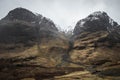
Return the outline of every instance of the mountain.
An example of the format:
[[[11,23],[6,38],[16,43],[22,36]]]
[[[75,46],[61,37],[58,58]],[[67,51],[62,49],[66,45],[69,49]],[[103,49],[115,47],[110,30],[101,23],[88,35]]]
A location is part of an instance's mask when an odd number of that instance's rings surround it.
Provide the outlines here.
[[[83,31],[95,32],[98,31],[102,30],[107,31],[105,30],[110,31],[112,31],[110,30],[114,28],[119,24],[116,22],[107,15],[107,13],[99,11],[97,12],[95,12],[91,14],[87,17],[79,21],[78,21],[77,25],[76,25],[74,30],[74,34],[78,34],[82,32]]]
[[[17,20],[21,20],[29,22],[32,22],[36,20],[37,18],[35,14],[28,10],[23,8],[15,8],[15,9],[10,11],[6,17],[1,20],[11,20],[12,21]]]
[[[110,36],[113,38],[114,38],[119,41],[120,37],[119,38],[119,34],[120,36],[118,26],[119,26],[117,22],[116,22],[112,19],[110,18],[106,12],[98,11],[96,12],[95,12],[91,14],[87,17],[79,21],[78,22],[75,27],[74,32],[74,34],[78,34],[84,31],[94,32],[102,30],[103,31],[107,31],[111,34]],[[114,34],[116,34],[112,37],[111,35],[113,35]]]
[[[78,22],[75,27],[74,30],[73,48],[69,54],[70,56],[70,60],[75,63],[80,64],[87,66],[89,66],[88,70],[93,71],[91,72],[101,73],[107,75],[112,75],[116,74],[120,75],[119,72],[120,74],[120,49],[119,51],[120,45],[120,28],[119,24],[112,19],[104,12],[99,11],[91,14],[87,17],[79,21]]]
[[[59,31],[54,22],[51,20],[45,17],[40,14],[35,14],[32,12],[26,9],[22,8],[18,8],[11,10],[4,18],[0,20],[0,76],[0,80],[55,80],[82,80],[80,79],[89,80],[119,80],[120,72],[120,31],[120,25],[108,16],[107,13],[99,11],[91,14],[87,17],[77,22],[76,27],[75,25],[74,31],[69,31],[65,32]]]
[[[7,43],[12,42],[16,43],[18,42],[22,42],[26,43],[27,42],[32,41],[36,38],[37,38],[38,33],[39,33],[38,29],[42,30],[43,31],[47,31],[51,32],[49,31],[53,32],[58,31],[58,30],[53,22],[49,19],[47,19],[47,18],[40,15],[36,15],[34,14],[30,11],[26,9],[22,8],[17,8],[9,12],[7,16],[0,21],[0,37],[2,37],[2,39],[0,41],[1,43],[6,42],[6,43],[9,42]]]
[[[39,14],[35,14],[28,10],[23,8],[18,8],[11,10],[6,17],[5,17],[1,20],[0,21],[0,58],[5,59],[7,61],[6,59],[13,59],[13,61],[16,60],[18,61],[12,64],[18,64],[18,63],[22,65],[23,63],[20,61],[22,60],[33,57],[35,57],[33,60],[33,58],[28,61],[22,61],[27,64],[31,64],[34,63],[35,65],[39,65],[49,67],[54,66],[61,65],[61,63],[63,55],[66,55],[68,47],[69,47],[69,43],[68,41],[63,34],[60,33],[57,28],[53,21]],[[8,60],[8,61],[9,64],[9,60]]]

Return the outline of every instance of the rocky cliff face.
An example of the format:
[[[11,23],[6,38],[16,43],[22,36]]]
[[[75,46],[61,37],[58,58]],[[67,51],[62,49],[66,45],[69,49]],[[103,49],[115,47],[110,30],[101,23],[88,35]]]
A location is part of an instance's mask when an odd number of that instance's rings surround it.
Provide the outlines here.
[[[49,67],[54,66],[61,65],[62,58],[65,53],[66,53],[69,46],[68,41],[61,33],[59,33],[57,28],[53,22],[49,19],[39,14],[36,15],[30,11],[26,9],[22,8],[16,8],[8,13],[8,15],[0,21],[0,38],[1,36],[0,43],[0,58],[4,59],[8,58],[7,59],[17,60],[18,61],[14,63],[17,64],[19,64],[17,63],[23,64],[23,62],[27,64],[32,64],[44,66]],[[28,58],[32,58],[28,61],[24,61],[22,62],[20,61]],[[33,58],[34,56],[34,60]]]
[[[119,41],[120,38],[119,37],[120,33],[119,35],[119,26],[117,22],[116,22],[107,15],[107,13],[99,11],[97,12],[95,12],[91,14],[87,17],[79,21],[78,22],[75,27],[73,33],[75,34],[73,35],[78,35],[83,32],[92,32],[90,33],[101,31],[105,31],[109,33],[109,37],[111,38],[108,38],[113,40],[111,41],[117,40],[115,41]]]
[[[118,25],[115,21],[112,21],[114,20],[110,18],[107,14],[107,13],[99,11],[97,12],[95,12],[91,14],[87,17],[86,18],[79,21],[76,26],[74,30],[74,34],[78,34],[84,31],[94,32],[102,30],[103,31],[104,30],[105,31],[109,31],[109,32]]]
[[[92,68],[89,70],[93,69],[93,68],[102,73],[110,75],[119,74],[120,72],[120,52],[119,47],[120,49],[120,42],[119,44],[120,39],[119,28],[120,28],[118,24],[114,21],[104,12],[94,12],[84,19],[80,20],[76,25],[75,30],[74,28],[74,33],[73,50],[68,54],[70,54],[70,58],[74,63],[81,64],[88,66],[89,66]],[[93,71],[94,73],[94,70]]]
[[[38,15],[33,14],[32,12],[23,8],[17,8],[9,12],[7,16],[0,21],[0,31],[1,29],[0,34],[1,32],[0,37],[2,37],[1,42],[1,43],[5,41],[6,42],[10,43],[11,42],[20,42],[19,40],[21,40],[21,42],[28,42],[31,40],[35,39],[38,35],[39,34],[41,34],[42,37],[43,33],[42,31],[44,31],[44,33],[50,32],[57,33],[58,30],[57,29],[55,25],[51,20],[46,18],[47,17],[43,17],[43,16],[38,14]],[[18,38],[22,37],[21,38],[21,39]]]

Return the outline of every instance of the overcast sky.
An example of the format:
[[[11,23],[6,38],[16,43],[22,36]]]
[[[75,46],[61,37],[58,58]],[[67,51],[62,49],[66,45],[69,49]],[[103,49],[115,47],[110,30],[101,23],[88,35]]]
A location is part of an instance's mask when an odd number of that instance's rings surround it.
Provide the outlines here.
[[[54,23],[58,25],[63,29],[67,29],[69,25],[74,27],[77,22],[78,21],[83,18],[84,18],[90,14],[91,13],[97,11],[103,11],[107,12],[109,16],[119,23],[120,23],[120,0],[0,0],[0,19],[7,15],[8,12],[13,9],[17,7],[21,7],[31,10],[33,12],[41,14],[44,16],[49,18],[54,21]]]

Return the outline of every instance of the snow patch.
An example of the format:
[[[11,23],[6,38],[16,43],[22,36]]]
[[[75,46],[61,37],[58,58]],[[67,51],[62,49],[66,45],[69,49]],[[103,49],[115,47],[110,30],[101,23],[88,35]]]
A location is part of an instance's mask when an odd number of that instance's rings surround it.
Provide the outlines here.
[[[100,18],[96,17],[92,17],[91,16],[90,21],[97,20]]]
[[[81,21],[79,25],[81,27],[85,27],[83,26],[86,21]]]
[[[110,17],[109,19],[109,23],[113,26],[114,26],[114,22]]]

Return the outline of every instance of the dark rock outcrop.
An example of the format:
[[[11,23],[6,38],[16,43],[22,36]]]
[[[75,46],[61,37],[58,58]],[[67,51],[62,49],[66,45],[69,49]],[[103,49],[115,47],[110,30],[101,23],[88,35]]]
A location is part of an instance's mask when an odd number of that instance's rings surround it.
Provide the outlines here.
[[[15,9],[10,11],[6,17],[1,20],[11,20],[9,21],[20,20],[30,22],[32,22],[36,20],[37,18],[35,14],[28,10],[23,8],[17,8]]]
[[[56,34],[58,30],[57,29],[54,23],[49,19],[38,14],[38,15],[33,14],[32,12],[26,9],[22,8],[17,8],[9,12],[7,16],[0,21],[0,37],[3,37],[0,40],[1,43],[12,43],[23,42],[25,43],[31,41],[36,40],[37,37],[44,36],[46,36],[42,34],[53,35],[54,33]]]

